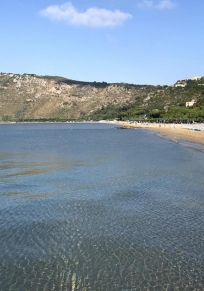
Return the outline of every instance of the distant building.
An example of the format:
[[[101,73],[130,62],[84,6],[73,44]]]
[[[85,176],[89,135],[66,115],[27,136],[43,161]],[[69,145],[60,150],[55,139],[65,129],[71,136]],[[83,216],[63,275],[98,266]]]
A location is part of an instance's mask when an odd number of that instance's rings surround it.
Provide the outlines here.
[[[194,98],[192,101],[188,102],[186,102],[186,108],[189,107],[193,107],[196,102],[196,100]]]
[[[202,76],[196,76],[192,77],[192,80],[196,81],[202,79]]]
[[[175,87],[182,87],[183,88],[187,86],[187,81],[185,80],[180,80],[176,82],[174,86]]]
[[[179,87],[183,88],[187,86],[187,80],[178,80],[174,85],[174,87]]]

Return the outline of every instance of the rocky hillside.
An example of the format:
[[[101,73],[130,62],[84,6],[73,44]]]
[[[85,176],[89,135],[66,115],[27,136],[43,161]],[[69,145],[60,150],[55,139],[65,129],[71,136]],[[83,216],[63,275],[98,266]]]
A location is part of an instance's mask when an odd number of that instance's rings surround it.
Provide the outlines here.
[[[24,74],[24,75],[0,73],[0,120],[4,121],[33,120],[70,120],[93,119],[119,118],[122,119],[141,119],[149,117],[158,117],[162,114],[171,112],[173,108],[180,108],[186,109],[186,102],[195,101],[192,107],[201,110],[201,119],[204,105],[204,78],[199,78],[195,80],[178,81],[174,86],[156,86],[123,84],[114,84],[91,82],[81,82],[59,77],[43,76]]]

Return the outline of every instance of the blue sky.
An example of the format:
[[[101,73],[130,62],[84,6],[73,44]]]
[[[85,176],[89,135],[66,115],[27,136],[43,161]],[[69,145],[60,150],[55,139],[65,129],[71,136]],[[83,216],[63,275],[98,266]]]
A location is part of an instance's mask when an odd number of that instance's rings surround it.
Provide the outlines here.
[[[204,0],[104,0],[100,1],[88,0],[74,0],[70,1],[50,0],[1,0],[0,7],[0,35],[1,39],[0,52],[0,72],[30,73],[65,76],[72,79],[92,81],[125,82],[140,84],[171,84],[180,79],[189,78],[196,75],[204,75]]]

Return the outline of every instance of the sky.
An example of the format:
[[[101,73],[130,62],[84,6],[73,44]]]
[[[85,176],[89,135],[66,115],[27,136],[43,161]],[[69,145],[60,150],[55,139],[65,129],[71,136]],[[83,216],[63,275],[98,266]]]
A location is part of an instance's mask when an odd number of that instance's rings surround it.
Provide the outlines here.
[[[57,75],[77,80],[90,81],[123,82],[138,84],[172,84],[179,80],[204,75],[204,0],[103,0],[99,1],[89,0],[0,0],[0,72],[31,73],[43,75]]]

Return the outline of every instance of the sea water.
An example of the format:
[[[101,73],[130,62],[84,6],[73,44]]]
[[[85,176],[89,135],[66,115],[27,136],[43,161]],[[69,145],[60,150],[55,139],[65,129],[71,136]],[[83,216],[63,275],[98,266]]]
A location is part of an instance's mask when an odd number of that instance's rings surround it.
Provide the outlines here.
[[[145,130],[122,130],[112,125],[96,124],[65,124],[17,124],[0,126],[0,291],[17,290],[81,290],[100,291],[137,290],[204,290],[204,154],[203,150],[167,140]]]

